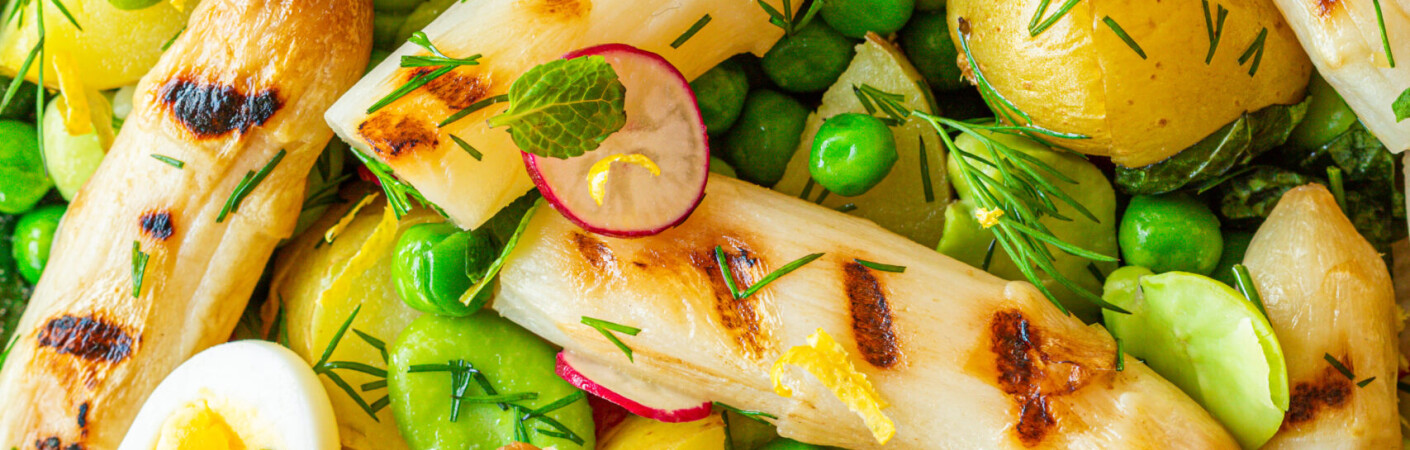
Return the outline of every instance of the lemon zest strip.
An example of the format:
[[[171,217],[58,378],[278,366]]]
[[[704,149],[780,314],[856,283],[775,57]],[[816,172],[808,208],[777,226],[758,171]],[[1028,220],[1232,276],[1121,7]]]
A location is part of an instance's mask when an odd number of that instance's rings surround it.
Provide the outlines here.
[[[632,164],[648,169],[655,176],[661,176],[661,170],[648,156],[637,153],[629,154],[615,154],[602,159],[594,163],[591,167],[587,177],[590,184],[590,193],[597,205],[601,206],[606,195],[606,184],[612,163],[617,162]]]
[[[871,384],[865,375],[855,369],[845,349],[820,327],[808,340],[808,345],[794,346],[775,362],[771,371],[771,378],[776,394],[787,398],[793,396],[793,391],[784,382],[785,366],[791,365],[804,369],[816,378],[853,411],[861,417],[877,442],[884,445],[895,435],[895,423],[880,410],[889,406]]]

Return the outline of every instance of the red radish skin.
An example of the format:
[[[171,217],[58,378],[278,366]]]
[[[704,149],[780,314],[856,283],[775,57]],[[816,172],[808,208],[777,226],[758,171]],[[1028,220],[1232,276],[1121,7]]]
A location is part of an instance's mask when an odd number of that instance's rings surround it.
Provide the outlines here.
[[[557,360],[555,372],[563,379],[578,388],[619,406],[636,415],[663,422],[671,423],[690,422],[703,419],[711,415],[713,404],[707,400],[696,406],[668,409],[649,406],[618,393],[609,388],[590,379],[584,374],[573,367],[568,360],[570,356],[565,352],[560,352],[557,356]]]
[[[595,426],[595,434],[600,442],[609,430],[610,431],[632,414],[624,408],[595,395],[588,395],[587,399],[593,413],[593,418]]]
[[[659,73],[650,78],[652,82],[674,82],[680,86],[672,92],[684,102],[688,101],[688,125],[691,133],[661,142],[668,144],[675,142],[680,146],[654,145],[648,151],[662,153],[661,148],[680,149],[686,153],[686,158],[700,160],[698,164],[691,164],[683,170],[670,170],[663,165],[663,173],[658,178],[664,181],[668,177],[688,177],[688,188],[682,189],[678,199],[672,198],[664,202],[654,201],[649,204],[631,205],[637,212],[648,210],[662,212],[662,217],[630,225],[600,223],[605,219],[591,220],[592,211],[574,211],[573,204],[580,204],[579,210],[590,208],[581,199],[573,200],[568,197],[585,194],[577,189],[568,189],[561,185],[578,180],[557,180],[553,174],[554,168],[569,165],[589,166],[594,162],[617,152],[611,151],[614,136],[635,131],[633,124],[642,123],[643,119],[633,117],[633,86],[630,80],[623,80],[626,87],[627,123],[618,133],[608,137],[598,149],[581,156],[569,159],[545,158],[524,152],[522,156],[528,173],[544,198],[563,216],[585,230],[609,237],[630,238],[654,235],[679,225],[691,215],[702,200],[708,176],[710,155],[707,132],[696,105],[695,95],[688,82],[675,67],[659,55],[624,44],[607,44],[578,50],[565,55],[565,59],[587,56],[604,56],[620,74],[622,70],[614,60],[636,64],[648,64]],[[606,203],[612,203],[614,194],[620,196],[620,192],[608,190]],[[616,167],[613,172],[641,169],[630,167]],[[692,137],[694,133],[697,145],[691,145]],[[666,161],[653,158],[659,165]]]

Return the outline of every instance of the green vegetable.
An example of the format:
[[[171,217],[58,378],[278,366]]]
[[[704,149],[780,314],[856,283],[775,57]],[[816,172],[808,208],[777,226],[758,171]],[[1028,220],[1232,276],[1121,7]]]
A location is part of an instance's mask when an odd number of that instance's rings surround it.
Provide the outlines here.
[[[730,58],[729,61],[733,61],[745,74],[751,89],[770,88],[777,88],[762,69],[762,58],[751,53],[741,53]]]
[[[626,124],[624,99],[626,90],[611,65],[602,56],[586,56],[570,59],[562,59],[539,65],[520,76],[511,86],[508,94],[510,105],[505,112],[488,120],[491,127],[510,126],[509,131],[515,143],[522,151],[545,157],[566,158],[578,156],[597,148],[602,141]]]
[[[783,37],[766,53],[761,62],[764,73],[779,87],[788,91],[801,93],[822,91],[832,85],[846,69],[855,54],[853,42],[822,22],[816,21],[792,35]]]
[[[771,90],[761,89],[750,92],[740,117],[724,138],[721,156],[735,168],[741,179],[767,187],[775,184],[781,179],[794,152],[797,148],[808,117],[809,111],[795,99]]]
[[[147,8],[161,2],[161,0],[107,0],[115,8],[123,10],[138,10]]]
[[[1407,91],[1402,92],[1392,104],[1392,108],[1398,122],[1410,118],[1410,89],[1405,90]]]
[[[412,34],[423,29],[453,5],[460,0],[428,0],[419,5],[408,14],[405,21],[397,32],[396,35],[395,45],[399,45],[409,39]]]
[[[1266,151],[1283,144],[1306,113],[1310,101],[1306,100],[1296,105],[1275,105],[1244,115],[1188,148],[1162,162],[1139,168],[1127,168],[1118,165],[1116,169],[1116,184],[1131,194],[1156,194],[1169,192],[1218,178],[1238,166],[1246,164]]]
[[[712,156],[710,160],[710,172],[734,178],[738,178],[736,170],[722,159]]]
[[[392,51],[406,41],[400,34],[400,30],[408,20],[408,13],[379,12],[374,15],[373,24],[373,48],[384,51]]]
[[[958,51],[950,38],[949,27],[944,11],[917,13],[906,27],[899,32],[900,43],[908,58],[925,78],[930,87],[938,91],[952,91],[968,87],[962,78],[962,73],[957,64]]]
[[[865,193],[887,176],[899,158],[892,132],[883,121],[870,115],[855,113],[844,113],[827,119],[820,128],[814,139],[809,162],[809,171],[814,180],[829,191],[842,196],[856,196]]]
[[[1061,185],[1062,190],[1087,209],[1097,220],[1086,217],[1064,203],[1054,200],[1059,213],[1070,220],[1047,215],[1037,221],[1049,229],[1056,238],[1087,250],[1113,256],[1117,254],[1117,244],[1115,210],[1116,206],[1115,193],[1105,175],[1090,162],[1072,153],[1055,151],[1029,139],[1010,135],[985,133],[991,138],[1015,150],[1035,158],[1076,183]],[[938,248],[940,252],[983,270],[988,259],[987,271],[1004,279],[1020,280],[1026,277],[1002,247],[995,240],[992,232],[981,227],[976,219],[974,194],[965,179],[960,177],[956,161],[951,158],[947,168],[960,200],[946,209],[944,229]],[[1054,257],[1054,265],[1059,273],[1091,292],[1099,292],[1103,283],[1088,267],[1096,267],[1103,273],[1116,269],[1114,263],[1095,263],[1048,246]],[[1087,322],[1099,320],[1098,307],[1044,274],[1040,274],[1043,285],[1049,288],[1066,308]],[[990,154],[982,142],[966,134],[954,140],[959,149],[990,161]],[[997,176],[997,172],[988,166],[977,163],[991,176]]]
[[[813,445],[800,442],[785,438],[779,438],[769,442],[757,450],[821,450],[823,447]]]
[[[32,209],[53,185],[43,166],[38,134],[34,126],[23,122],[8,120],[0,120],[0,213],[11,214],[23,213]]]
[[[902,28],[910,19],[915,7],[914,0],[825,0],[820,14],[824,21],[844,35],[853,38],[863,38],[869,31],[883,36],[888,35]]]
[[[946,5],[946,0],[915,0],[915,8],[919,11],[935,11],[944,9]]]
[[[410,11],[426,3],[426,0],[373,0],[373,6],[376,11],[376,16],[380,16],[389,12],[401,12]]]
[[[1142,267],[1125,267],[1111,274],[1106,283],[1104,298],[1130,311],[1130,315],[1104,311],[1106,324],[1112,335],[1124,342],[1126,353],[1143,360],[1154,370],[1189,394],[1225,426],[1245,449],[1258,448],[1279,429],[1290,403],[1287,369],[1282,350],[1270,324],[1253,303],[1229,286],[1209,278],[1189,273],[1175,272],[1157,275]]]
[[[1253,228],[1266,218],[1283,194],[1292,188],[1310,183],[1326,183],[1323,177],[1304,175],[1294,171],[1276,167],[1260,166],[1245,174],[1237,177],[1222,185],[1219,192],[1221,216],[1242,228]],[[1378,183],[1348,182],[1348,186],[1355,188],[1346,191],[1347,208],[1346,213],[1359,232],[1380,252],[1388,252],[1390,244],[1406,236],[1404,201],[1401,193],[1393,189],[1389,191],[1372,188]]]
[[[294,234],[301,234],[321,218],[331,205],[345,201],[339,196],[339,189],[343,183],[353,175],[343,175],[344,165],[349,148],[345,142],[335,138],[326,145],[307,178],[304,201]]]
[[[1314,72],[1308,88],[1309,104],[1305,118],[1293,131],[1288,140],[1291,147],[1306,150],[1323,146],[1345,132],[1359,120],[1344,100],[1319,74]]]
[[[1119,241],[1126,264],[1148,267],[1158,273],[1181,271],[1209,275],[1219,261],[1223,246],[1219,220],[1207,206],[1194,198],[1182,193],[1157,196],[1137,196],[1132,199],[1121,221],[1119,233]]]
[[[463,231],[451,223],[429,223],[414,226],[404,232],[398,240],[392,270],[400,296],[410,307],[426,313],[458,317],[468,316],[478,310],[460,302],[461,296],[475,283],[480,281],[498,252],[489,230]],[[490,291],[486,290],[480,293],[487,301]]]
[[[556,349],[538,337],[490,311],[486,311],[467,317],[459,318],[425,315],[412,322],[389,349],[388,385],[393,413],[402,435],[412,449],[468,448],[497,449],[520,437],[541,448],[552,446],[561,449],[594,448],[595,439],[591,410],[582,393],[554,374]],[[561,399],[572,402],[543,415],[521,420],[527,410],[545,407]],[[487,398],[503,399],[512,396],[534,398],[503,402],[508,410],[503,409],[493,401],[478,401]],[[581,440],[581,444],[543,432],[556,433],[569,431]],[[458,391],[460,399],[454,422],[452,404]]]
[[[19,220],[19,216],[4,214],[0,214],[0,349],[9,343],[22,315],[30,295],[31,287],[25,283],[16,265],[13,255],[13,238],[15,226]],[[0,363],[3,363],[3,357],[0,357]]]
[[[107,153],[97,132],[76,136],[68,134],[60,109],[64,97],[57,97],[47,106],[43,119],[45,163],[54,185],[65,200],[71,200],[98,168]]]
[[[727,130],[734,124],[742,110],[749,91],[748,77],[743,68],[733,58],[723,62],[689,83],[696,96],[698,106],[708,133],[712,135],[719,135]]]
[[[1241,264],[1254,234],[1248,231],[1225,230],[1222,235],[1223,247],[1219,261],[1212,272],[1211,277],[1230,286],[1236,286],[1236,278],[1233,271],[1235,265]]]
[[[31,284],[37,283],[48,261],[53,240],[60,222],[68,205],[60,204],[40,207],[22,216],[15,227],[12,243],[13,256],[21,275]]]

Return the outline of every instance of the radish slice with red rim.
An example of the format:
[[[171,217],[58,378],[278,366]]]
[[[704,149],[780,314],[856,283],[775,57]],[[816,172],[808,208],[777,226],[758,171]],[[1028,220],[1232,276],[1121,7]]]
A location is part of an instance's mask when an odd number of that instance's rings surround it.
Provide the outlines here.
[[[712,414],[712,403],[693,398],[664,388],[657,385],[626,376],[600,363],[576,356],[564,351],[557,355],[556,373],[571,384],[593,395],[623,407],[633,414],[667,423],[689,422],[703,419]]]
[[[609,44],[575,51],[564,57],[601,56],[612,66],[625,88],[625,125],[602,142],[598,149],[577,157],[561,159],[523,153],[524,162],[531,177],[546,200],[570,221],[591,232],[614,237],[638,237],[656,234],[683,222],[700,203],[708,177],[710,154],[706,130],[688,82],[675,67],[658,55],[623,44]],[[594,195],[594,178],[596,182],[598,198]]]

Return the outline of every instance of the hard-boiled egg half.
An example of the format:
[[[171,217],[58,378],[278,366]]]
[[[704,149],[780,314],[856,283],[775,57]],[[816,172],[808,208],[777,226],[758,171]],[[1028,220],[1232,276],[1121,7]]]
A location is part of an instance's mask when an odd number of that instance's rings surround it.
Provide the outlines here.
[[[326,393],[307,363],[286,348],[265,341],[240,341],[216,346],[200,353],[184,363],[163,380],[144,404],[118,450],[183,450],[338,449],[339,443],[334,413]]]

